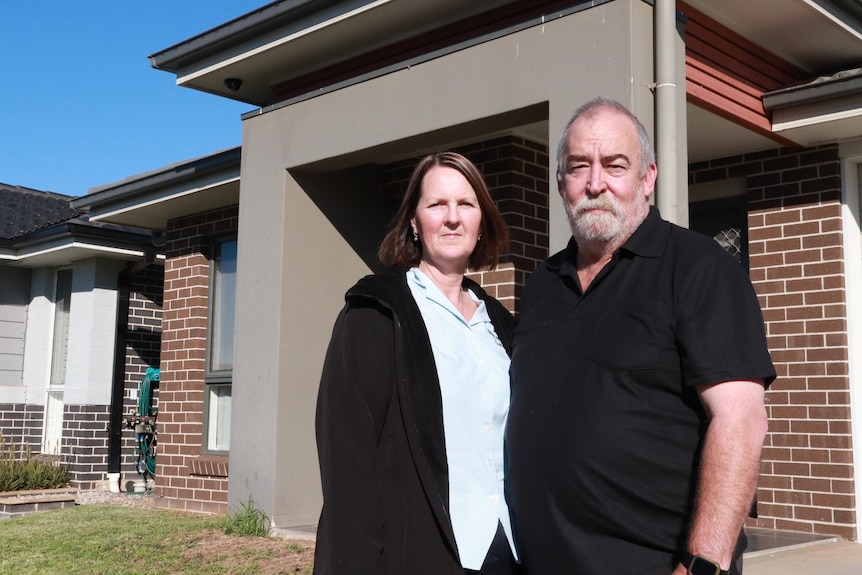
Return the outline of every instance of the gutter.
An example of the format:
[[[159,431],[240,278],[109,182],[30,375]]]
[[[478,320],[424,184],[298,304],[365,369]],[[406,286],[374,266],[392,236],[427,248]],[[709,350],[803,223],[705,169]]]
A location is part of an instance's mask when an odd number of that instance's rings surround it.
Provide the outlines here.
[[[763,93],[762,100],[766,112],[817,103],[862,93],[862,67],[838,72],[830,76],[822,76],[810,82]]]

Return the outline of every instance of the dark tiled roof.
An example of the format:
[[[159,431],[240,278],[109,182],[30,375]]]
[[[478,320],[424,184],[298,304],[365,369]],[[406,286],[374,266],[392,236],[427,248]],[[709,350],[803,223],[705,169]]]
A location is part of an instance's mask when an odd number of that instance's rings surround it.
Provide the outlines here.
[[[79,214],[69,206],[69,201],[73,198],[59,194],[4,184],[0,182],[0,239],[12,239],[49,226],[75,218]]]

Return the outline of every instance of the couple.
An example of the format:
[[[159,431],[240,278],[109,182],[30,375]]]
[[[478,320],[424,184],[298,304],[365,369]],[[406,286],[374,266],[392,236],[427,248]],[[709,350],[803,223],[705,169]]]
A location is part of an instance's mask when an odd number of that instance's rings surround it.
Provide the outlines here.
[[[643,126],[626,108],[610,100],[596,99],[580,107],[566,127],[559,144],[557,182],[573,233],[568,247],[538,267],[526,284],[518,325],[506,309],[465,276],[465,271],[494,267],[507,246],[506,228],[477,169],[462,156],[447,152],[428,156],[416,167],[394,225],[379,247],[380,260],[396,271],[364,278],[348,291],[327,352],[318,400],[317,435],[324,500],[318,531],[314,572],[320,575],[575,574],[721,575],[741,572],[742,524],[753,500],[766,424],[763,390],[776,377],[766,347],[761,311],[743,268],[710,239],[665,222],[648,202],[656,180],[654,152]]]

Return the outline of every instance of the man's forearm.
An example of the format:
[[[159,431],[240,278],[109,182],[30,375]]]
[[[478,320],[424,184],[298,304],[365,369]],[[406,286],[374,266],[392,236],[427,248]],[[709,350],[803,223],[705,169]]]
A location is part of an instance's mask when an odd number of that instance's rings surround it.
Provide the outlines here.
[[[762,447],[767,428],[766,415],[762,403],[742,401],[732,409],[717,412],[710,422],[702,452],[695,511],[692,521],[689,542],[689,551],[718,561],[724,570],[729,567],[737,540],[754,498],[759,472]]]

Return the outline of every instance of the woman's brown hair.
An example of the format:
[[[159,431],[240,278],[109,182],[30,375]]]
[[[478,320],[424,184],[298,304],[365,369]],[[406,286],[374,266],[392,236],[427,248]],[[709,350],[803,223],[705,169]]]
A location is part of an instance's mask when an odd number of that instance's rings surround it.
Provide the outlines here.
[[[378,256],[382,263],[389,266],[400,264],[409,267],[417,266],[422,258],[422,249],[421,242],[413,239],[413,232],[411,222],[415,215],[422,191],[422,181],[429,170],[437,165],[454,169],[465,177],[476,194],[482,216],[480,227],[480,239],[468,259],[468,268],[472,270],[492,269],[497,265],[502,254],[508,252],[508,234],[505,222],[494,204],[483,178],[476,166],[463,155],[449,151],[431,154],[423,158],[415,168],[408,185],[406,193],[394,218],[392,227],[383,240],[378,251]]]

